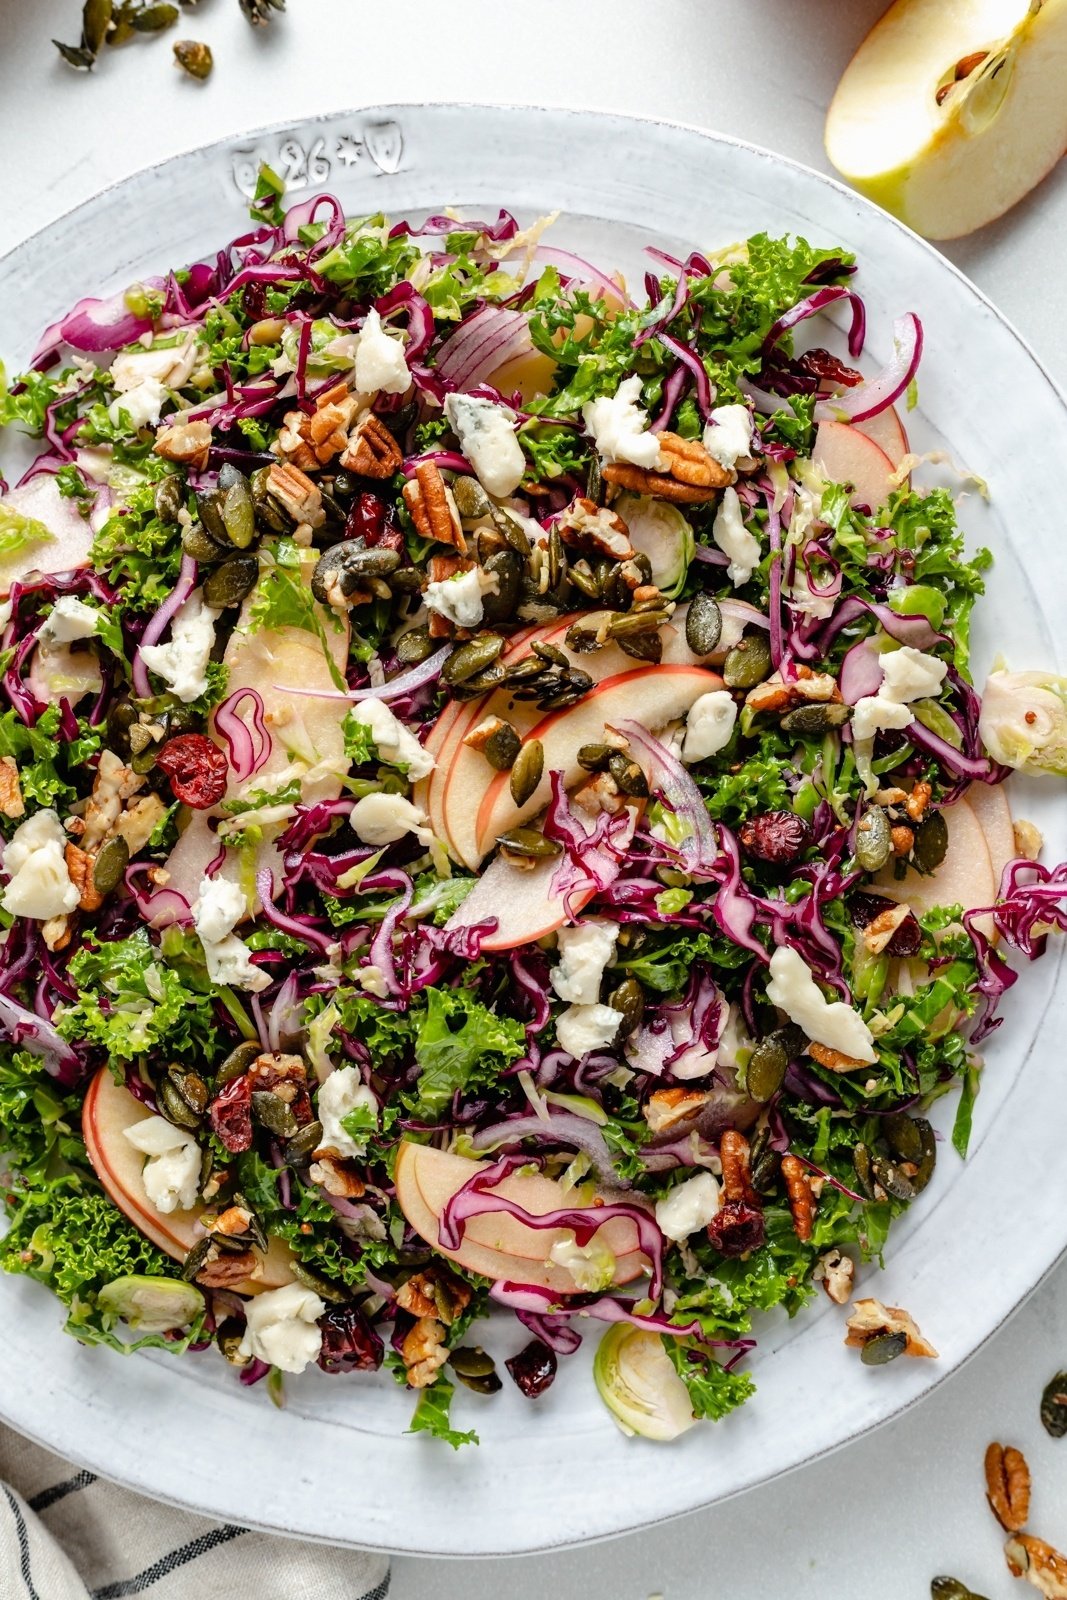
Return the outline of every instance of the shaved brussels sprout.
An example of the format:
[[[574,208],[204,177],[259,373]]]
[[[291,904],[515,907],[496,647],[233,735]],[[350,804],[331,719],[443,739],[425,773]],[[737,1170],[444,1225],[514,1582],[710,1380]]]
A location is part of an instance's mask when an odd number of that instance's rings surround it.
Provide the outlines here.
[[[659,1441],[673,1440],[693,1426],[696,1422],[687,1388],[672,1366],[660,1335],[625,1323],[611,1325],[601,1339],[594,1361],[594,1379],[602,1399],[623,1432]]]

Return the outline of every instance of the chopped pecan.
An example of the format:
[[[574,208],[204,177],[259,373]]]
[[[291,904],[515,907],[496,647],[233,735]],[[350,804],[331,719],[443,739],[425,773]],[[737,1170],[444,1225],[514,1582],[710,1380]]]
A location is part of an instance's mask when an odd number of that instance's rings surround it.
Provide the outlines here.
[[[306,1089],[307,1079],[307,1070],[303,1059],[298,1055],[273,1052],[266,1052],[254,1060],[248,1071],[253,1090],[269,1090],[290,1106],[301,1091]]]
[[[467,549],[460,518],[452,493],[435,464],[431,462],[422,462],[415,468],[415,480],[408,480],[402,491],[402,496],[417,530],[421,537],[452,545],[464,556]]]
[[[271,448],[274,454],[304,473],[318,471],[319,462],[303,431],[307,418],[300,409],[285,413],[280,430]]]
[[[746,694],[745,705],[755,712],[777,712],[784,711],[802,702],[840,702],[842,698],[837,680],[831,674],[817,673],[803,663],[795,667],[795,677],[787,683],[777,671]]]
[[[659,1133],[687,1119],[700,1109],[711,1098],[707,1092],[677,1088],[658,1090],[651,1095],[644,1108],[644,1116],[651,1133]]]
[[[917,781],[914,785],[905,802],[905,809],[909,818],[916,823],[922,820],[932,797],[932,786],[926,781]]]
[[[22,794],[17,764],[12,756],[5,756],[0,759],[0,813],[11,820],[21,817],[26,813]]]
[[[409,1386],[415,1389],[429,1387],[448,1358],[448,1350],[444,1343],[445,1326],[433,1316],[423,1315],[418,1318],[403,1340],[399,1350],[407,1372],[407,1381]]]
[[[244,1206],[235,1204],[226,1208],[215,1220],[211,1232],[230,1237],[240,1237],[247,1232],[253,1220],[253,1214]]]
[[[433,1266],[411,1276],[397,1291],[396,1298],[398,1305],[416,1317],[431,1316],[450,1326],[470,1302],[471,1292],[468,1286],[443,1269]]]
[[[613,815],[623,810],[628,803],[626,797],[621,794],[614,779],[609,773],[601,772],[594,776],[571,795],[572,804],[579,810],[591,816],[606,812]]]
[[[297,523],[305,523],[312,529],[318,528],[325,520],[320,489],[305,473],[290,462],[275,463],[270,467],[267,484],[268,490]]]
[[[787,1194],[795,1232],[799,1240],[805,1242],[811,1238],[815,1211],[815,1201],[808,1173],[802,1162],[795,1155],[787,1154],[782,1158],[781,1171]]]
[[[846,1323],[848,1331],[845,1342],[847,1346],[861,1348],[874,1336],[887,1333],[905,1333],[907,1341],[904,1353],[909,1356],[936,1358],[938,1352],[923,1336],[911,1316],[901,1308],[886,1306],[873,1297],[854,1301],[853,1314]]]
[[[864,944],[871,954],[880,954],[891,942],[898,929],[912,914],[906,901],[882,909],[867,925],[863,931]]]
[[[378,417],[371,413],[360,421],[348,439],[339,465],[364,477],[383,480],[391,477],[401,468],[403,460],[402,452],[392,433]]]
[[[91,796],[86,807],[80,841],[82,847],[88,854],[95,854],[103,843],[115,832],[126,801],[144,787],[145,778],[135,773],[112,750],[103,750],[100,756]]]
[[[211,1288],[232,1288],[247,1279],[256,1280],[262,1275],[262,1258],[252,1249],[238,1253],[220,1251],[217,1246],[212,1246],[196,1277],[197,1284]]]
[[[68,874],[72,882],[79,891],[79,909],[88,912],[97,911],[103,902],[103,895],[96,890],[93,881],[93,858],[82,849],[73,843],[67,843],[64,850],[64,856]]]
[[[644,469],[625,462],[611,462],[601,469],[604,480],[635,492],[679,503],[698,503],[710,500],[721,488],[734,481],[735,474],[725,469],[706,449],[700,441],[684,439],[670,432],[659,434],[661,470]]]
[[[122,812],[114,828],[114,833],[121,836],[127,844],[131,858],[137,855],[147,844],[153,832],[166,814],[166,807],[159,796],[153,793],[138,798]]]
[[[620,516],[608,508],[599,507],[588,498],[578,497],[561,515],[557,523],[558,532],[565,543],[573,546],[590,545],[598,554],[615,561],[632,560],[636,553],[630,540],[628,526]]]
[[[750,1174],[750,1144],[744,1134],[734,1129],[726,1129],[720,1139],[720,1160],[722,1168],[722,1188],[725,1201],[736,1202],[743,1201],[749,1205],[759,1207],[761,1202],[752,1184]]]
[[[157,430],[153,452],[167,460],[178,463],[198,471],[206,470],[208,463],[212,440],[212,431],[209,423],[205,420],[186,422],[169,420]]]
[[[312,1182],[333,1196],[348,1199],[359,1199],[365,1192],[366,1186],[362,1178],[328,1146],[315,1151],[315,1160],[309,1168],[309,1176]]]
[[[822,1066],[828,1070],[840,1073],[847,1073],[869,1065],[840,1051],[813,1041],[808,1048],[808,1054]]]
[[[41,932],[46,948],[52,951],[63,950],[70,942],[72,937],[73,921],[71,915],[66,913],[49,919],[42,923]]]
[[[911,827],[899,824],[892,827],[890,835],[892,844],[893,854],[898,857],[906,856],[911,850],[914,844],[915,835]]]
[[[1009,1568],[1014,1577],[1024,1577],[1048,1600],[1067,1600],[1067,1558],[1046,1542],[1031,1535],[1017,1534],[1005,1543],[1005,1554]]]
[[[855,1268],[853,1260],[837,1247],[832,1247],[819,1258],[813,1272],[813,1280],[822,1282],[827,1295],[837,1304],[842,1305],[846,1303],[851,1293]]]
[[[510,725],[503,719],[493,714],[484,718],[464,737],[463,744],[477,751],[483,750],[490,740]]]
[[[1005,1447],[997,1442],[991,1442],[987,1448],[984,1459],[984,1469],[987,1488],[987,1500],[991,1510],[1003,1529],[1011,1534],[1024,1529],[1029,1516],[1031,1487],[1029,1467],[1022,1453],[1013,1447]]]

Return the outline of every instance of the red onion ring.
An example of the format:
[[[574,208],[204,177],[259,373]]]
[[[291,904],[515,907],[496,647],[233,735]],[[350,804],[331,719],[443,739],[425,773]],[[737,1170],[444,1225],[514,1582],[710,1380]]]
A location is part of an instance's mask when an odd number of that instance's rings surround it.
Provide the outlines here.
[[[272,751],[273,743],[265,721],[265,709],[262,697],[255,689],[247,686],[235,691],[215,711],[215,729],[226,740],[228,759],[238,779],[244,780],[254,775],[268,759]],[[251,728],[238,714],[237,708],[245,698],[250,698],[253,707]],[[258,740],[258,750],[253,738],[253,730]]]
[[[150,698],[152,694],[147,667],[141,655],[142,647],[155,645],[177,612],[188,598],[197,581],[197,564],[189,555],[183,554],[175,588],[150,621],[134,654],[132,664],[132,684],[137,698]]]
[[[303,689],[289,685],[275,684],[274,688],[285,693],[305,697],[342,700],[353,704],[372,697],[387,702],[407,694],[436,678],[451,651],[451,646],[447,645],[423,662],[401,675],[380,686],[371,686],[352,691]]]
[[[839,395],[835,395],[817,402],[813,412],[816,421],[846,421],[857,423],[869,419],[891,406],[909,386],[921,360],[923,348],[923,327],[917,315],[910,312],[895,320],[893,327],[894,351],[890,360],[879,374]]]

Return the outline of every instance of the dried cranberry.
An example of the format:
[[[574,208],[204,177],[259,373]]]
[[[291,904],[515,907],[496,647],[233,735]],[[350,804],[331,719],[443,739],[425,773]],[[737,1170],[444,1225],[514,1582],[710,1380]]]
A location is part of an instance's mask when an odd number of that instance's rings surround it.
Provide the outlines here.
[[[216,804],[226,791],[228,764],[224,752],[207,737],[200,734],[183,734],[168,740],[162,747],[157,757],[157,766],[169,778],[175,798],[197,810],[205,810]]]
[[[327,1373],[377,1370],[381,1366],[384,1356],[383,1340],[356,1305],[333,1306],[318,1320],[323,1339],[317,1364]]]
[[[713,1246],[723,1255],[729,1257],[740,1256],[761,1246],[765,1238],[765,1222],[763,1212],[744,1201],[726,1201],[706,1229],[708,1237]]]
[[[884,911],[892,908],[895,902],[886,897],[866,892],[857,892],[851,896],[848,903],[852,925],[863,930],[879,915]]]
[[[252,1088],[250,1079],[246,1074],[232,1080],[210,1104],[209,1115],[213,1131],[228,1151],[235,1154],[245,1152],[251,1147],[253,1134],[251,1115],[251,1100]]]
[[[376,545],[385,530],[386,518],[386,506],[381,497],[370,491],[363,491],[354,498],[346,518],[345,539],[361,537],[370,545]]]
[[[849,901],[850,918],[854,926],[861,929],[867,928],[883,912],[894,909],[897,903],[889,898],[861,891],[852,895]],[[885,948],[885,954],[895,958],[907,958],[915,955],[922,945],[922,930],[915,916],[910,913],[899,924]]]
[[[557,1371],[557,1358],[552,1349],[539,1339],[534,1339],[515,1356],[505,1361],[505,1365],[519,1389],[527,1398],[534,1399],[541,1395],[553,1382]]]
[[[922,930],[915,916],[910,913],[898,926],[886,947],[885,953],[894,958],[909,958],[918,953],[922,943]]]
[[[786,865],[795,861],[811,842],[811,828],[804,819],[789,811],[771,811],[746,820],[739,830],[740,843],[748,855],[773,865]]]
[[[818,379],[851,387],[862,381],[862,373],[845,365],[829,351],[822,347],[816,347],[806,352],[791,363],[793,371],[801,375],[814,377]]]

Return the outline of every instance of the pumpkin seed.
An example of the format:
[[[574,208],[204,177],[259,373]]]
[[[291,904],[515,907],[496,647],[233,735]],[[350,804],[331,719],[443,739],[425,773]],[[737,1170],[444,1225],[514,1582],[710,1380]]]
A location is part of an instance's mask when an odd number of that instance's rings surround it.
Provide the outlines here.
[[[581,559],[570,567],[568,576],[572,584],[587,598],[597,602],[600,598],[599,587],[594,573],[587,561]]]
[[[612,617],[607,630],[609,637],[621,644],[624,639],[654,633],[670,619],[664,609],[653,611],[623,612]]]
[[[95,859],[93,869],[93,887],[98,893],[106,895],[116,888],[124,875],[130,859],[129,847],[125,839],[119,834],[106,842]]]
[[[931,1600],[985,1600],[985,1597],[976,1594],[958,1579],[950,1576],[937,1576],[932,1580],[930,1588]]]
[[[588,471],[585,496],[595,504],[599,506],[603,503],[604,487],[599,458],[593,455]]]
[[[213,68],[213,55],[209,46],[203,42],[190,40],[180,40],[174,44],[173,49],[176,60],[185,72],[197,80],[203,81],[209,76]]]
[[[558,528],[554,525],[550,532],[548,542],[548,586],[550,590],[556,590],[567,573],[568,565]]]
[[[231,544],[241,550],[250,546],[255,535],[255,513],[249,483],[244,475],[233,463],[226,462],[218,473],[219,513],[226,536]]]
[[[1061,1438],[1067,1435],[1067,1370],[1059,1373],[1048,1383],[1043,1391],[1040,1408],[1041,1423],[1052,1438]]]
[[[869,1147],[862,1143],[853,1148],[853,1166],[856,1176],[858,1186],[868,1200],[873,1200],[875,1196],[872,1169],[872,1159]]]
[[[211,536],[202,523],[192,523],[181,530],[181,543],[183,551],[199,563],[215,563],[223,557],[224,549]]]
[[[887,813],[880,806],[869,806],[858,824],[856,838],[856,859],[859,866],[866,872],[874,873],[881,869],[888,861],[892,853],[891,825]]]
[[[217,1089],[246,1073],[253,1063],[264,1052],[261,1044],[255,1040],[249,1040],[241,1043],[224,1059],[217,1072],[215,1081]]]
[[[502,508],[493,508],[489,511],[494,526],[502,535],[510,547],[525,561],[531,556],[531,545],[525,529],[515,517]]]
[[[577,703],[584,690],[568,687],[563,690],[551,695],[539,697],[539,705],[546,710],[565,709]]]
[[[462,683],[453,686],[453,693],[456,698],[473,698],[501,686],[507,678],[507,669],[497,660]]]
[[[351,1297],[351,1293],[345,1285],[329,1279],[315,1271],[294,1255],[290,1262],[290,1270],[297,1281],[327,1302],[338,1304],[346,1303]]]
[[[776,1030],[760,1040],[752,1051],[746,1071],[746,1089],[751,1098],[761,1103],[767,1103],[780,1088],[791,1060],[796,1051],[793,1047],[792,1033],[800,1030],[782,1029]]]
[[[144,10],[132,13],[129,18],[135,30],[141,32],[156,32],[164,30],[177,22],[179,15],[178,6],[168,3],[160,3],[147,6]]]
[[[532,739],[526,742],[522,747],[511,770],[509,784],[512,798],[516,806],[521,808],[531,799],[540,784],[544,769],[544,748],[539,740]]]
[[[300,1164],[310,1159],[314,1152],[322,1144],[323,1132],[321,1121],[316,1120],[303,1126],[288,1142],[286,1148],[286,1159],[293,1164]]]
[[[618,753],[617,747],[604,744],[589,744],[579,747],[577,754],[577,762],[585,770],[592,772],[607,770],[612,757]]]
[[[905,1113],[901,1112],[885,1116],[881,1122],[881,1129],[892,1152],[902,1160],[917,1163],[921,1160],[923,1151],[918,1121],[914,1120]]]
[[[697,594],[690,602],[686,616],[685,635],[688,648],[697,656],[706,656],[713,652],[720,640],[722,628],[722,615],[719,605],[711,595],[702,592]]]
[[[503,638],[494,634],[483,634],[461,645],[448,657],[442,669],[442,677],[447,684],[459,684],[479,673],[496,662],[503,648]]]
[[[871,1172],[878,1185],[894,1198],[906,1201],[913,1199],[916,1191],[911,1181],[899,1168],[895,1163],[879,1155],[874,1155],[871,1164]]]
[[[770,1194],[777,1186],[781,1165],[781,1155],[767,1141],[757,1152],[754,1148],[751,1158],[751,1180],[758,1193]]]
[[[615,641],[623,652],[635,659],[658,664],[662,658],[663,642],[658,632],[653,632],[619,637]]]
[[[569,668],[570,664],[566,655],[558,648],[548,643],[541,641],[533,641],[531,647],[534,654],[544,662],[556,665],[564,669]]]
[[[188,1108],[201,1117],[208,1106],[209,1093],[207,1085],[197,1073],[171,1066],[168,1070],[168,1079]]]
[[[489,1394],[498,1392],[502,1387],[502,1382],[497,1374],[494,1361],[479,1347],[462,1347],[449,1354],[449,1363],[459,1381],[476,1393]]]
[[[820,734],[843,725],[849,718],[852,709],[842,703],[832,702],[816,702],[800,706],[786,713],[780,720],[780,726],[783,732],[803,735]]]
[[[210,1235],[206,1235],[194,1244],[186,1255],[182,1264],[181,1273],[182,1280],[193,1282],[204,1266],[208,1256],[212,1249],[214,1242]]]
[[[261,1125],[279,1138],[290,1139],[299,1131],[299,1125],[291,1108],[274,1093],[268,1090],[252,1091],[251,1100],[252,1114]]]
[[[241,554],[226,560],[209,575],[203,585],[203,597],[206,604],[216,609],[224,609],[239,605],[255,586],[259,575],[259,562],[255,554]]]
[[[395,647],[398,660],[402,665],[416,665],[426,660],[433,653],[434,643],[426,627],[415,627],[404,633],[398,640]]]
[[[523,658],[516,664],[508,669],[508,682],[520,684],[540,677],[547,671],[547,663],[537,655],[531,654]]]
[[[265,466],[255,471],[250,480],[250,488],[256,520],[271,531],[281,533],[289,529],[289,520],[269,491],[270,466]],[[335,479],[335,491],[340,492],[337,488],[341,473]]]
[[[461,519],[472,521],[488,516],[491,511],[491,502],[477,479],[466,475],[459,475],[452,480],[451,487],[454,500]]]
[[[521,739],[510,723],[502,721],[486,741],[482,748],[482,754],[494,769],[500,771],[507,771],[511,769],[521,748]]]
[[[631,757],[620,751],[611,756],[608,765],[608,769],[619,791],[626,796],[636,798],[648,798],[649,788],[646,776],[637,762]]]
[[[622,1013],[623,1020],[619,1027],[619,1037],[628,1037],[641,1025],[645,1010],[645,997],[643,989],[638,980],[630,976],[617,986],[608,997],[607,1003],[609,1007]]]
[[[931,874],[942,864],[948,848],[949,836],[947,824],[941,811],[934,811],[917,828],[911,855],[916,868],[922,873]]]
[[[228,548],[230,543],[221,512],[221,502],[224,494],[220,488],[198,491],[195,496],[196,509],[200,521],[207,533],[222,550]]]
[[[185,502],[184,482],[179,474],[168,474],[157,483],[154,493],[154,509],[160,520],[168,524],[176,523],[179,519],[179,513]]]
[[[158,1095],[159,1105],[165,1117],[177,1126],[188,1129],[193,1129],[199,1126],[201,1118],[185,1101],[169,1077],[159,1085]]]
[[[888,1332],[875,1335],[864,1343],[860,1352],[861,1361],[865,1364],[875,1366],[889,1363],[904,1353],[907,1343],[907,1335],[903,1332]]]
[[[920,1134],[921,1153],[916,1173],[911,1176],[912,1187],[917,1194],[928,1185],[936,1166],[937,1146],[936,1140],[931,1124],[924,1119],[918,1118],[915,1122]]]
[[[518,554],[512,549],[504,549],[490,555],[483,565],[486,573],[497,578],[497,593],[487,592],[483,595],[483,616],[485,621],[491,624],[508,620],[514,615],[518,602],[522,577],[522,562]]]
[[[766,679],[772,670],[772,661],[769,641],[766,635],[761,632],[744,636],[725,656],[722,675],[725,683],[729,688],[749,689]]]
[[[557,842],[548,839],[536,829],[525,827],[514,827],[498,837],[497,841],[501,848],[509,854],[533,860],[546,859],[560,854],[562,848]]]
[[[219,1350],[230,1364],[240,1367],[248,1365],[252,1358],[239,1350],[244,1337],[245,1325],[236,1318],[227,1318],[219,1326],[216,1333],[216,1340]]]
[[[576,653],[588,653],[603,648],[605,641],[601,639],[597,631],[586,626],[581,623],[575,623],[566,631],[565,640],[568,648]]]

